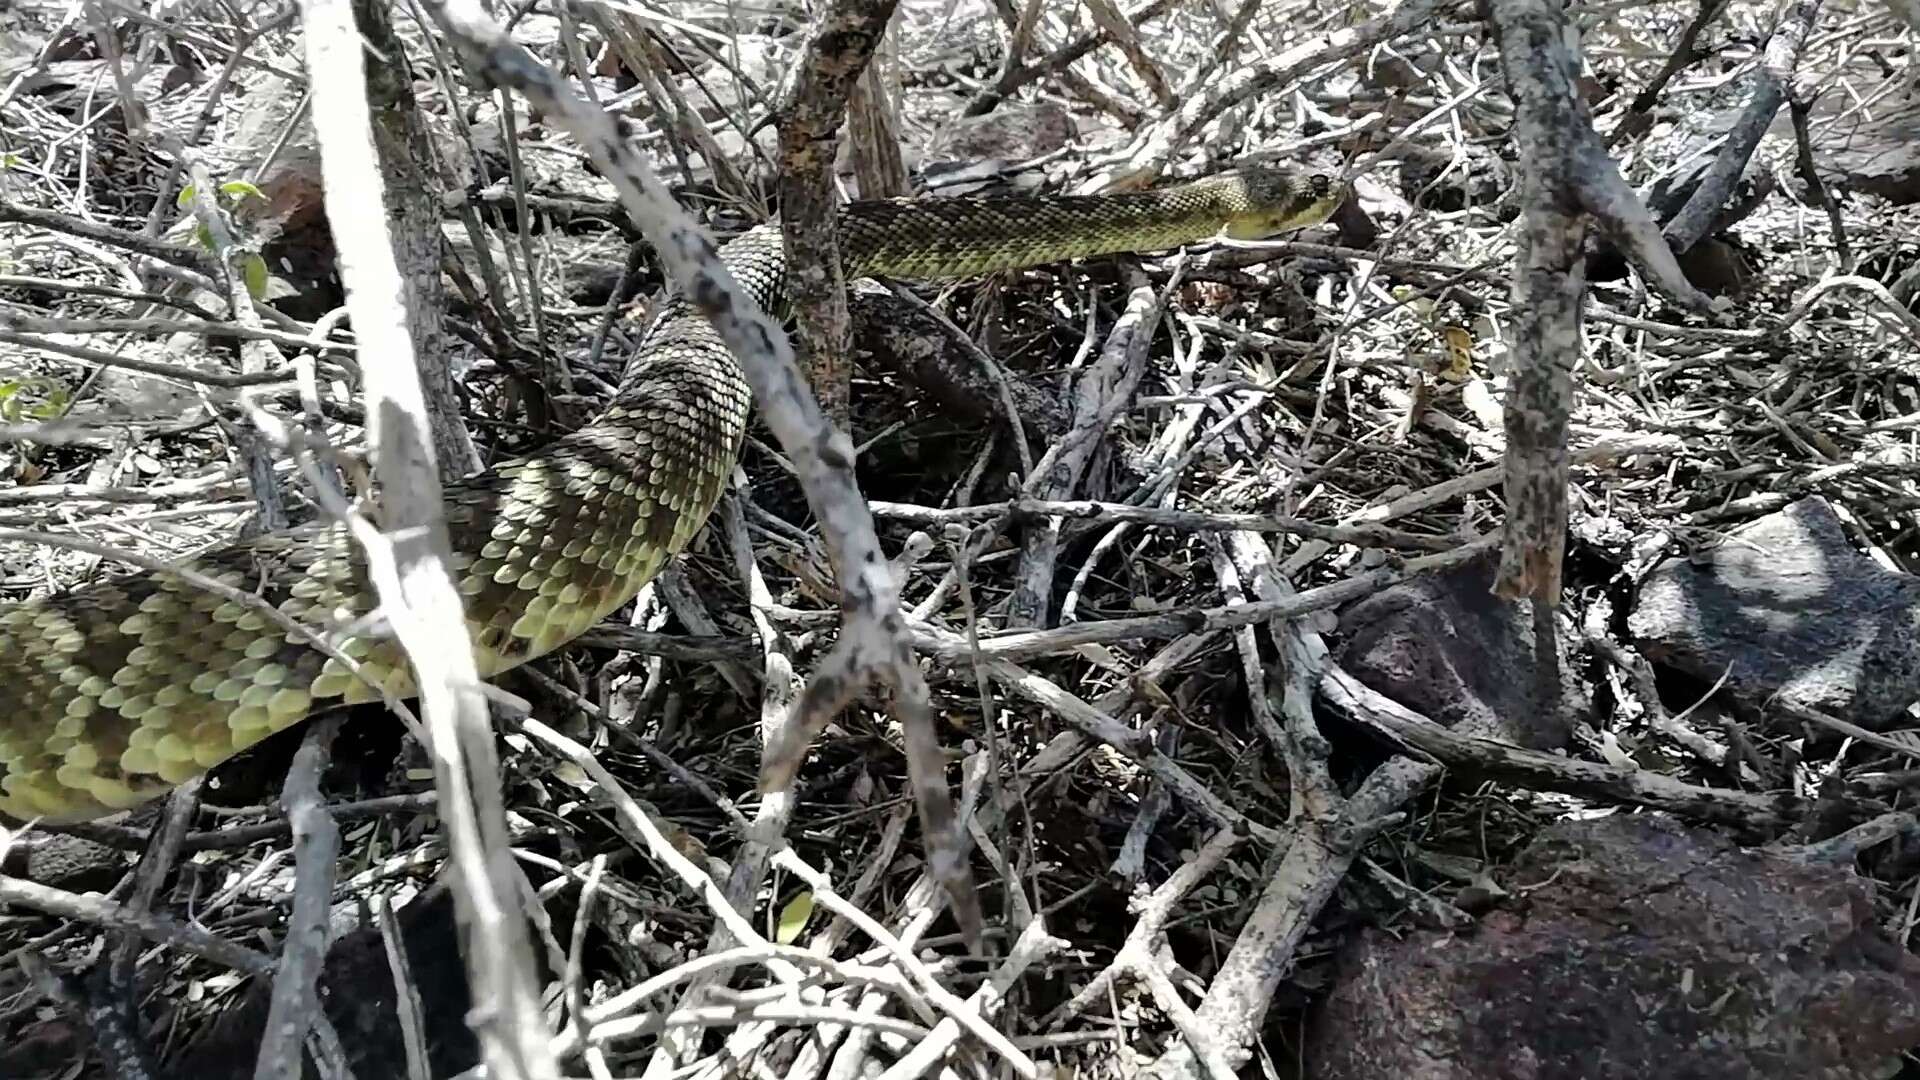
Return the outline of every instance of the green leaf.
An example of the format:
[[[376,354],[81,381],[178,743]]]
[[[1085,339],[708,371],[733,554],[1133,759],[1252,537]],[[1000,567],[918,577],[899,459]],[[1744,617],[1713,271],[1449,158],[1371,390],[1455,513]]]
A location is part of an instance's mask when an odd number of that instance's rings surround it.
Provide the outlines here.
[[[185,209],[190,206],[194,198],[196,190],[194,186],[190,184],[183,187],[176,200],[178,208]]]
[[[196,238],[200,245],[210,251],[214,251],[214,243],[211,231],[202,223],[196,227]]]
[[[65,413],[70,397],[69,391],[63,387],[54,387],[49,390],[45,401],[29,410],[29,414],[36,420],[45,421],[57,419]]]
[[[71,393],[64,384],[52,378],[29,376],[0,383],[0,419],[8,423],[17,423],[27,419],[44,420],[56,419],[65,412]]]
[[[256,300],[263,300],[266,296],[269,280],[269,268],[262,256],[257,253],[248,253],[240,264],[243,280],[250,295]]]
[[[776,931],[776,943],[783,945],[791,945],[797,939],[809,920],[814,908],[814,899],[810,891],[802,891],[782,909]]]
[[[237,202],[247,197],[253,197],[265,200],[264,193],[256,186],[247,180],[224,182],[220,187],[220,192]]]

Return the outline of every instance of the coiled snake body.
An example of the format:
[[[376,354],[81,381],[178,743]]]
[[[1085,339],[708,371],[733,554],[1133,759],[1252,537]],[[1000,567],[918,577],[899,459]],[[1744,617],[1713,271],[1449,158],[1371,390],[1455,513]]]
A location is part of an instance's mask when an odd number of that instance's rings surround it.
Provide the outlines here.
[[[80,821],[132,807],[217,764],[335,699],[351,703],[412,694],[411,671],[397,643],[364,629],[376,602],[360,553],[341,525],[327,523],[254,538],[196,559],[190,569],[265,600],[284,616],[321,632],[360,667],[357,673],[258,610],[211,593],[170,572],[114,577],[40,600],[0,607],[0,813],[19,820]],[[534,454],[447,486],[445,511],[455,553],[453,565],[482,677],[490,677],[562,646],[632,598],[693,536],[714,506],[734,463],[748,418],[750,393],[736,362],[703,316],[675,299],[644,340],[608,409],[592,423]],[[1255,238],[1324,219],[1340,198],[1327,179],[1275,168],[1231,172],[1171,188],[1116,195],[868,202],[843,208],[838,222],[846,273],[945,279],[1113,252],[1169,248],[1221,234]],[[721,250],[730,271],[769,310],[779,309],[785,263],[776,224],[750,230]]]

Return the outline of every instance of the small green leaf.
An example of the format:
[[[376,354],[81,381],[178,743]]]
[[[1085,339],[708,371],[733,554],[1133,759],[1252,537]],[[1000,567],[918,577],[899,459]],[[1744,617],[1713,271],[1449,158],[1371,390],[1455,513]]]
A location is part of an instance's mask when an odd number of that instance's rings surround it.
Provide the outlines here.
[[[48,421],[56,419],[65,413],[70,397],[69,391],[65,388],[56,386],[48,390],[46,401],[28,411],[35,420]]]
[[[70,391],[63,383],[51,378],[30,376],[0,382],[0,419],[7,423],[17,423],[28,419],[44,421],[58,418],[64,413],[70,398]]]
[[[265,299],[269,281],[269,269],[264,259],[257,253],[248,253],[241,262],[242,277],[250,295],[256,300]]]
[[[256,186],[247,180],[224,182],[220,187],[220,192],[237,202],[247,197],[265,199],[264,193]]]
[[[176,200],[178,208],[185,209],[190,206],[194,198],[196,189],[190,184],[183,187]]]
[[[776,931],[776,943],[789,946],[798,938],[809,920],[814,908],[814,899],[810,891],[802,891],[782,909]]]
[[[210,251],[214,250],[214,243],[212,235],[209,229],[203,224],[196,226],[196,238],[200,245]]]

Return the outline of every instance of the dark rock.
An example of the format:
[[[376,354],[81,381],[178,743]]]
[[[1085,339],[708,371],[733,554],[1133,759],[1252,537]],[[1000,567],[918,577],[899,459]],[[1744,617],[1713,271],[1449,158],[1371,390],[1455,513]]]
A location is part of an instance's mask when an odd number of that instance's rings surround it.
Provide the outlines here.
[[[50,1080],[70,1076],[78,1055],[84,1053],[88,1043],[87,1033],[64,1014],[55,1012],[47,1016],[29,1021],[0,1046],[0,1076],[13,1080]]]
[[[403,1077],[408,1075],[398,1015],[398,994],[377,925],[341,936],[328,951],[320,984],[323,1006],[345,1049],[349,1067],[358,1077]],[[421,1023],[433,1076],[454,1076],[479,1063],[478,1045],[465,1021],[470,996],[451,893],[441,888],[396,912],[412,978],[424,1008]],[[243,1001],[221,1015],[210,1032],[177,1059],[170,1074],[176,1080],[242,1080],[253,1076],[254,1063],[269,1005],[270,982],[255,979]],[[305,1074],[316,1075],[308,1062]]]
[[[985,160],[1023,162],[1055,152],[1078,134],[1073,116],[1064,107],[1052,102],[1043,101],[1032,104],[1004,103],[990,113],[957,119],[945,126],[925,156],[927,165],[981,162]]]
[[[1811,497],[1734,531],[1726,540],[1695,560],[1675,559],[1661,565],[1645,580],[1628,624],[1648,658],[1710,683],[1726,675],[1725,689],[1737,704],[1757,710],[1775,693],[1873,729],[1886,727],[1920,696],[1920,648],[1915,642],[1920,622],[1920,578],[1885,569],[1849,545],[1840,521],[1824,498]]]
[[[479,1062],[478,1044],[466,1022],[471,1001],[451,893],[442,886],[396,912],[412,981],[422,1004],[421,1027],[433,1076],[456,1076]],[[329,949],[320,982],[322,1004],[339,1037],[354,1076],[383,1078],[408,1076],[398,1012],[398,994],[377,926],[344,933]],[[173,1080],[251,1080],[270,1002],[271,980],[256,979],[202,1031],[177,1052],[162,1075]],[[95,1032],[62,1011],[51,1010],[37,1017],[15,1017],[23,1022],[0,1035],[0,1080],[73,1077],[75,1067],[108,1057],[112,1076],[122,1075],[114,1053],[95,1044]],[[161,986],[144,986],[138,996],[143,1003],[159,1000]],[[157,1051],[171,1025],[161,1023],[158,1040],[149,1044]],[[304,1076],[317,1077],[310,1062],[304,1062]],[[195,1015],[193,1006],[183,1006],[182,1017]],[[124,863],[127,853],[111,852]]]
[[[1617,817],[1558,825],[1541,836],[1503,876],[1519,896],[1468,936],[1426,931],[1397,937],[1369,930],[1343,955],[1339,980],[1315,1019],[1308,1050],[1319,1080],[1492,1080],[1818,1077],[1833,1080],[1890,1076],[1895,1056],[1920,1045],[1920,961],[1881,936],[1871,919],[1867,886],[1849,871],[1740,848],[1717,837],[1653,816]]]
[[[1532,616],[1526,604],[1498,599],[1492,591],[1495,562],[1485,557],[1450,572],[1397,585],[1353,606],[1340,617],[1341,665],[1367,686],[1446,726],[1499,734],[1531,749],[1556,749],[1565,746],[1575,724],[1592,710],[1591,696],[1574,675],[1570,661],[1578,644],[1569,626],[1559,619],[1561,688],[1557,708],[1542,710],[1534,701]]]
[[[0,872],[20,875],[29,881],[72,892],[106,892],[132,868],[134,859],[131,853],[77,836],[41,832],[36,829],[11,845],[4,863],[0,863]]]
[[[1478,146],[1464,148],[1465,163],[1454,161],[1450,153],[1428,150],[1408,154],[1401,164],[1399,172],[1399,193],[1413,204],[1426,209],[1452,213],[1474,206],[1490,207],[1499,203],[1517,181],[1511,163],[1502,159],[1495,149]]]
[[[1873,109],[1860,109],[1852,102],[1836,98],[1817,103],[1811,121],[1815,136],[1814,155],[1824,171],[1840,179],[1846,187],[1880,196],[1899,206],[1920,201],[1920,94],[1910,88],[1878,102]]]
[[[1711,133],[1685,132],[1676,137],[1670,149],[1681,158],[1679,163],[1661,172],[1645,189],[1643,198],[1656,223],[1664,226],[1675,218],[1696,193],[1716,159],[1718,143],[1736,114],[1722,116],[1725,125],[1716,127]],[[1759,209],[1776,186],[1776,178],[1764,158],[1758,154],[1748,160],[1727,199],[1719,208],[1705,235],[1711,236],[1730,229]]]
[[[1739,296],[1744,294],[1756,276],[1755,262],[1738,242],[1709,235],[1677,256],[1683,274],[1691,284],[1712,296]]]
[[[5,86],[17,79],[23,80],[13,90],[18,97],[33,96],[45,108],[76,118],[89,115],[97,109],[97,90],[103,80],[112,81],[109,66],[102,60],[90,58],[35,64],[31,55],[10,57],[0,54],[0,86]],[[164,101],[198,81],[200,73],[193,68],[175,64],[156,64],[133,72],[133,99],[142,102]],[[110,114],[98,117],[99,121],[118,126],[125,122],[117,109]]]
[[[896,371],[922,390],[939,408],[969,421],[1007,424],[1001,396],[992,375],[966,350],[967,341],[954,341],[954,333],[936,319],[875,282],[860,281],[850,287],[855,357],[864,367]],[[1065,408],[1056,398],[1011,370],[1006,372],[1008,393],[1029,439],[1048,439],[1064,434],[1069,424]]]
[[[1844,95],[1825,95],[1814,101],[1809,117],[1813,157],[1824,181],[1847,191],[1871,193],[1900,206],[1920,201],[1920,93],[1908,89],[1880,98],[1870,110]],[[1720,141],[1743,114],[1745,96],[1716,108],[1698,109],[1677,122],[1664,138],[1655,139],[1648,152],[1655,158],[1671,161],[1642,194],[1658,222],[1664,223],[1678,211],[1718,153]],[[1726,229],[1755,209],[1772,188],[1776,170],[1797,188],[1795,139],[1789,112],[1784,108],[1775,116],[1714,229]]]

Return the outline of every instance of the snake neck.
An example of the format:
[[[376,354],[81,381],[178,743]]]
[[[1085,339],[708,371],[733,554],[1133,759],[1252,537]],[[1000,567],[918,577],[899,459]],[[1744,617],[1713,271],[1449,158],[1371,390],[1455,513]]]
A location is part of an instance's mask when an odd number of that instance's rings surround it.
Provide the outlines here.
[[[1091,196],[1022,196],[958,199],[890,200],[854,204],[842,210],[840,224],[841,251],[850,276],[880,273],[931,281],[1020,269],[1053,262],[1130,252],[1163,250],[1210,239],[1219,233],[1229,213],[1214,190],[1202,188]]]
[[[865,201],[842,206],[837,213],[842,264],[848,278],[879,274],[922,280],[945,280],[1127,252],[1161,250],[1215,238],[1233,209],[1226,189],[1202,184],[1156,191],[1085,196],[1031,196]],[[683,295],[669,298],[622,381],[619,397],[630,402],[650,398],[663,378],[677,381],[688,362],[710,369],[715,351],[726,352],[722,339]],[[722,247],[719,255],[738,284],[766,311],[778,319],[786,315],[786,262],[778,219],[751,228]]]

